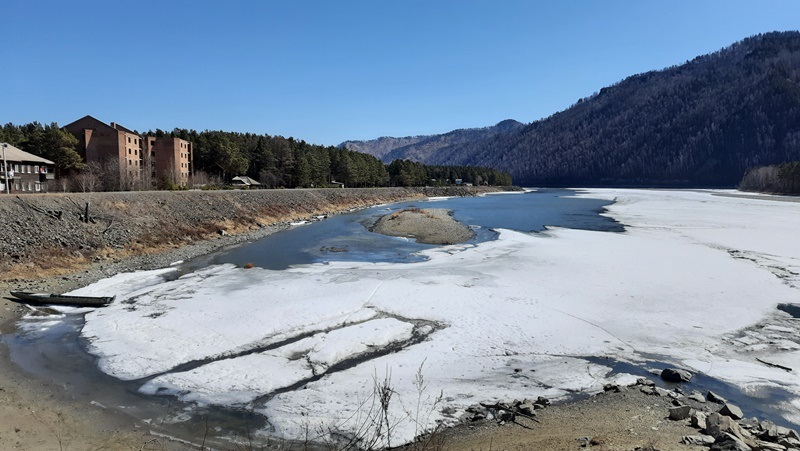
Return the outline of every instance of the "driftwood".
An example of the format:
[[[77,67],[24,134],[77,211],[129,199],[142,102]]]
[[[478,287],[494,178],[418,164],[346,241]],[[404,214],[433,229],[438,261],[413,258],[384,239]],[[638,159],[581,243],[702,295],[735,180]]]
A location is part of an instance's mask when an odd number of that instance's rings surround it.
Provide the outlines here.
[[[18,200],[22,203],[22,205],[35,211],[46,215],[57,220],[61,220],[63,212],[59,210],[57,211],[45,210],[34,205],[28,203],[19,196],[16,196]]]
[[[763,360],[759,358],[756,358],[756,360],[766,365],[773,367],[779,368],[785,370],[792,373],[793,369],[792,368],[778,364],[773,363]]]

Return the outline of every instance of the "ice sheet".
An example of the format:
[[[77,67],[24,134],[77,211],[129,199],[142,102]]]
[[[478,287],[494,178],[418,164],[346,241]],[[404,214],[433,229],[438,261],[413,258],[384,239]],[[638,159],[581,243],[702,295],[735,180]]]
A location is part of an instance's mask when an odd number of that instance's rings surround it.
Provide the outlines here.
[[[390,414],[398,423],[394,443],[408,440],[436,420],[452,421],[440,411],[444,406],[461,409],[477,401],[566,396],[571,393],[598,391],[611,376],[608,369],[574,356],[605,356],[637,362],[650,353],[739,385],[776,384],[800,393],[800,378],[784,370],[759,363],[754,354],[741,351],[743,339],[763,344],[758,335],[740,335],[741,331],[775,314],[778,302],[800,302],[796,275],[800,273],[800,204],[716,196],[709,192],[630,190],[587,190],[581,195],[616,200],[606,214],[627,225],[625,234],[554,228],[536,235],[503,230],[496,241],[426,250],[429,260],[412,263],[333,262],[274,271],[217,265],[168,282],[138,288],[125,281],[104,280],[103,290],[119,294],[114,305],[88,313],[83,331],[105,372],[124,379],[137,379],[167,372],[142,388],[151,393],[162,387],[203,402],[241,403],[291,383],[360,352],[361,339],[335,336],[347,326],[370,318],[395,319],[398,330],[387,329],[386,339],[372,344],[377,347],[409,334],[408,325],[425,321],[437,327],[426,340],[327,375],[297,390],[281,393],[260,407],[277,431],[289,437],[300,437],[309,421],[336,429],[351,427],[370,400],[375,384],[390,376],[395,395]],[[317,360],[317,367],[287,360],[286,349],[230,358],[283,341]],[[795,364],[796,355],[770,346],[755,349],[760,357],[782,355],[777,361]],[[194,371],[169,373],[180,364],[209,361]],[[419,409],[409,407],[424,398],[425,425],[418,424]],[[421,395],[418,382],[420,368],[426,384]],[[766,337],[781,330],[754,331]],[[779,338],[796,342],[797,333]],[[797,330],[796,324],[773,324]]]

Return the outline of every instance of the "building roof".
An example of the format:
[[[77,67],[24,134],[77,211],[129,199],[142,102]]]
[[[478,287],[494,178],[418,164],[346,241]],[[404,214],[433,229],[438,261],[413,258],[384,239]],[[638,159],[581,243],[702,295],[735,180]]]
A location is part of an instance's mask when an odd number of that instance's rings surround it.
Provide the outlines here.
[[[91,122],[94,126],[94,128],[102,127],[124,132],[132,134],[139,134],[115,122],[111,122],[110,124],[107,124],[94,117],[90,115],[87,115],[79,119],[63,126],[62,128],[71,129],[77,123],[83,121],[87,121]],[[88,128],[92,129],[92,127],[83,127]]]
[[[6,145],[5,150],[5,159],[10,162],[25,162],[40,163],[54,165],[54,162],[46,159],[24,151],[6,143],[0,143],[0,157],[2,157],[2,149],[3,145]]]
[[[62,128],[70,129],[75,124],[81,121],[87,120],[93,123],[97,127],[104,127],[110,129],[115,129],[107,124],[90,115],[87,115],[77,120],[63,126]]]

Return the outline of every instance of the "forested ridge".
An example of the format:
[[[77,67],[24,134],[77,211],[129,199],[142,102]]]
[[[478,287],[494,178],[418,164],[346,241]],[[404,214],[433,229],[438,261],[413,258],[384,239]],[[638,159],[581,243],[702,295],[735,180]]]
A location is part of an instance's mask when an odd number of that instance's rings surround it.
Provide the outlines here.
[[[404,154],[395,156],[415,158],[426,164],[470,164],[493,167],[510,172],[517,184],[558,185],[735,186],[750,167],[800,160],[800,32],[775,32],[750,37],[714,53],[698,57],[681,65],[632,76],[604,89],[545,119],[487,138],[446,146],[426,155],[415,153],[414,145],[406,146]]]
[[[143,134],[160,137],[171,136],[193,142],[194,184],[223,185],[233,176],[247,175],[269,188],[326,187],[334,180],[349,187],[362,187],[448,185],[460,178],[464,183],[506,185],[513,184],[509,174],[493,169],[473,166],[431,166],[408,161],[386,166],[377,157],[336,147],[310,144],[302,140],[262,134],[178,129],[168,132],[158,129]],[[0,128],[0,142],[7,142],[33,154],[42,156],[56,162],[58,176],[79,178],[82,172],[104,170],[87,166],[76,151],[77,139],[54,123],[47,126],[35,122],[22,125],[7,124]],[[99,190],[120,189],[119,184],[102,182],[110,177],[106,173],[95,186]]]
[[[399,159],[409,159],[413,161],[426,161],[437,151],[446,147],[465,144],[475,141],[481,141],[505,133],[509,133],[524,127],[524,124],[514,120],[507,119],[493,126],[478,128],[460,129],[437,135],[423,135],[398,138],[384,137],[368,141],[346,141],[340,144],[339,147],[370,154],[379,158],[386,163]]]

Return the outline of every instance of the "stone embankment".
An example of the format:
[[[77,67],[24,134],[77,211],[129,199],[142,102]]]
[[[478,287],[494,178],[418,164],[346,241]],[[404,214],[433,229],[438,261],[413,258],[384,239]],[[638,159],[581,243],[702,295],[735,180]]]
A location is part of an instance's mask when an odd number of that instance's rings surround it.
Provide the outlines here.
[[[378,204],[409,200],[431,196],[454,195],[473,195],[498,189],[486,187],[443,188],[306,189],[284,190],[82,193],[0,196],[0,283],[17,283],[55,276],[80,274],[89,267],[101,270],[103,276],[126,270],[162,267],[174,261],[208,253],[222,247],[258,238],[288,227],[290,222],[328,215]]]

